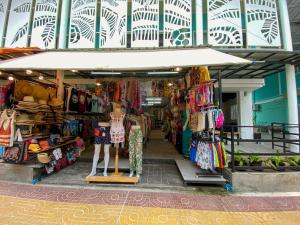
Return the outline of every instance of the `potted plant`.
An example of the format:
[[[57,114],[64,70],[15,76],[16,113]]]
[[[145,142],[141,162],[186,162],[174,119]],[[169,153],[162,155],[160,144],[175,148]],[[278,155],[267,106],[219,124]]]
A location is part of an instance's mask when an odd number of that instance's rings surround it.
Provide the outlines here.
[[[236,170],[241,171],[245,171],[248,169],[244,167],[247,166],[248,166],[247,160],[243,157],[239,155],[235,155],[234,158],[234,165]],[[229,161],[229,165],[231,168],[232,161],[232,159],[230,163]],[[238,154],[239,152],[240,151],[235,152]]]
[[[300,171],[300,158],[299,156],[297,157],[290,157],[285,160],[289,163],[291,169],[298,171]]]
[[[274,166],[271,166],[273,169],[281,172],[285,171],[286,167],[290,165],[289,164],[283,157],[279,156],[273,156],[275,157],[271,157],[270,159],[273,165]]]
[[[260,157],[256,156],[253,156],[249,157],[249,166],[250,166],[252,170],[259,171],[263,171],[264,169],[263,165],[263,161]]]

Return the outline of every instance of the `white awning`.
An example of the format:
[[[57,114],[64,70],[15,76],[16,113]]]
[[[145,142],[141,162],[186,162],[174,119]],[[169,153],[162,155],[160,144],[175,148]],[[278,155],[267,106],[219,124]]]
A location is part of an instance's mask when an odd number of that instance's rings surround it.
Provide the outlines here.
[[[93,51],[49,51],[27,56],[21,57],[0,62],[0,70],[26,70],[24,69],[39,70],[94,70],[117,71],[128,71],[149,70],[166,69],[178,67],[211,66],[222,65],[248,64],[252,62],[250,61],[208,48],[200,48],[192,49],[170,49],[148,50],[129,50]]]

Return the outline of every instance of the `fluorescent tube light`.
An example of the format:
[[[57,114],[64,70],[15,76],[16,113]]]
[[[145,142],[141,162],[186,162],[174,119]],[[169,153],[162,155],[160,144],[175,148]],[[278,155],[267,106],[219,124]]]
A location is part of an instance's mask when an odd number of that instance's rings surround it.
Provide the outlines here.
[[[99,71],[97,72],[93,72],[90,74],[97,75],[119,75],[122,73],[120,72],[104,72],[100,71],[102,72]]]
[[[176,71],[159,71],[155,72],[148,72],[149,75],[155,75],[158,74],[156,75],[163,74],[178,74],[178,72]]]

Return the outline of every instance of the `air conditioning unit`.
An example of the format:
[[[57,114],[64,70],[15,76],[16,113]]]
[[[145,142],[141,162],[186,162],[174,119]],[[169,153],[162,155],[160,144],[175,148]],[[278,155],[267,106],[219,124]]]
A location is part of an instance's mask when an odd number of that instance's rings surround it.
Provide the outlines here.
[[[261,105],[260,104],[256,104],[254,105],[253,106],[253,111],[257,112],[261,110]]]

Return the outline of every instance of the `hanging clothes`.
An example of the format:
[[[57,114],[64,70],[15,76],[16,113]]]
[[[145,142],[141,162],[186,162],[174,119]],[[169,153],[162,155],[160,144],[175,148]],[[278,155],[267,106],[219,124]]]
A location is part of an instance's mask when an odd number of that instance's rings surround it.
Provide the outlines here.
[[[92,95],[88,93],[86,95],[86,112],[91,112],[92,110]]]
[[[79,92],[78,90],[78,97],[79,101],[78,106],[78,111],[82,113],[84,113],[86,108],[86,95],[85,91],[80,90]]]
[[[7,110],[4,110],[0,118],[0,145],[3,146],[8,147],[12,147],[13,145],[15,128],[16,114],[16,113],[14,110],[11,116],[9,117],[7,113]]]
[[[98,98],[94,93],[92,96],[92,102],[91,100],[92,105],[91,112],[96,113],[98,112]]]
[[[75,88],[71,88],[70,95],[69,103],[69,107],[68,107],[70,111],[73,111],[78,112],[79,108],[79,101],[78,92]]]

